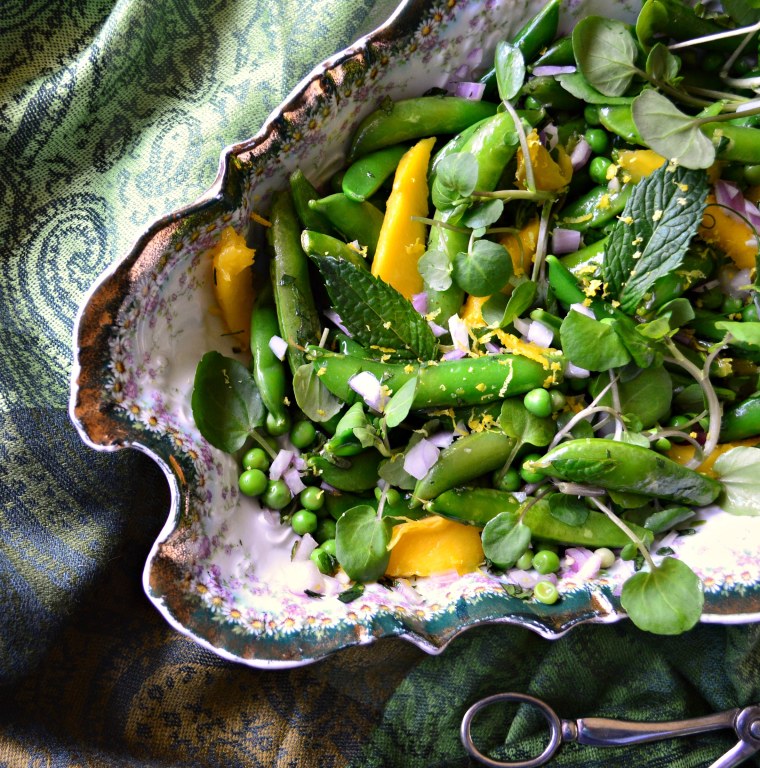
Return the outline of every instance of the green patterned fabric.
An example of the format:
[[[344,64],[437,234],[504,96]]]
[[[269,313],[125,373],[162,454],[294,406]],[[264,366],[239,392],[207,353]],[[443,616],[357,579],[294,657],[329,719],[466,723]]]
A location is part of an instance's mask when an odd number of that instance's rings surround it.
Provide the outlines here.
[[[339,653],[318,664],[289,671],[263,672],[222,661],[171,629],[141,593],[141,566],[167,515],[169,496],[164,477],[152,461],[135,452],[98,454],[83,445],[67,417],[75,313],[93,279],[119,257],[154,218],[194,199],[213,181],[221,148],[254,133],[268,114],[312,66],[388,17],[394,0],[157,0],[4,0],[0,5],[0,354],[0,586],[0,766],[396,766],[403,768],[469,765],[457,734],[463,713],[477,698],[507,689],[543,696],[566,718],[595,715],[648,720],[689,717],[760,700],[760,626],[702,626],[681,638],[663,639],[644,635],[627,625],[579,627],[558,642],[546,642],[524,628],[484,626],[458,637],[442,655],[431,657],[403,641],[389,640]],[[706,766],[733,743],[725,732],[614,751],[566,745],[551,764],[558,766]],[[476,720],[477,741],[498,756],[508,736],[518,757],[537,751],[539,724],[521,714],[507,730],[504,711],[493,710]]]

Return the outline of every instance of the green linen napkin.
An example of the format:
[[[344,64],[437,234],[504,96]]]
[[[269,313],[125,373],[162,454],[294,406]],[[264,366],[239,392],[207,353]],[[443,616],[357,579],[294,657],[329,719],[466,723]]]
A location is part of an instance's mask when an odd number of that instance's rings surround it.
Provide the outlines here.
[[[470,764],[458,740],[459,721],[467,707],[482,696],[508,689],[542,695],[565,717],[596,715],[640,719],[684,718],[760,700],[760,632],[757,627],[700,627],[677,639],[652,638],[624,625],[580,627],[558,642],[546,642],[525,629],[501,626],[479,628],[459,637],[441,656],[431,657],[402,641],[386,640],[369,647],[350,649],[311,667],[266,673],[223,661],[171,629],[141,593],[141,567],[169,509],[166,482],[154,462],[135,452],[99,454],[84,446],[67,418],[72,330],[77,309],[96,276],[119,257],[154,218],[196,198],[213,181],[221,148],[250,135],[312,66],[388,17],[394,0],[210,0],[25,0],[0,3],[0,354],[0,586],[0,766],[20,766],[465,766]],[[559,753],[553,766],[702,766],[731,746],[731,734],[713,735],[607,752],[569,745]],[[520,715],[508,729],[496,710],[477,720],[477,741],[497,754],[507,735],[520,756],[537,750],[537,723]]]

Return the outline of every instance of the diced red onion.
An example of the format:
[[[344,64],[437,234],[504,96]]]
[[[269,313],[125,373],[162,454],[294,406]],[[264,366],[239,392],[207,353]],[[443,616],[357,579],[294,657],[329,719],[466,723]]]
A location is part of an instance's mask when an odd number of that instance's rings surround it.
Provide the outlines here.
[[[716,201],[721,205],[725,206],[738,213],[744,214],[744,199],[741,191],[735,183],[721,179],[714,186]]]
[[[423,315],[427,314],[428,310],[428,295],[425,291],[412,295],[411,300],[412,305],[417,312]]]
[[[428,321],[428,325],[429,325],[435,337],[440,337],[446,334],[447,330],[433,321]]]
[[[570,305],[570,309],[593,319],[596,319],[595,314],[591,308],[582,303],[578,302]]]
[[[450,446],[454,439],[454,431],[443,431],[435,434],[428,438],[430,442],[438,448],[444,449]]]
[[[750,273],[749,269],[738,270],[730,264],[722,266],[719,270],[718,276],[723,292],[734,298],[745,298],[748,294],[747,287],[751,284]]]
[[[745,198],[744,201],[744,214],[750,222],[754,228],[760,230],[760,209],[751,201]]]
[[[405,456],[404,465],[404,470],[413,477],[419,480],[426,476],[428,472],[436,462],[438,460],[439,450],[430,440],[423,438],[411,448]]]
[[[475,101],[481,100],[485,89],[485,83],[469,82],[457,82],[455,89],[455,95],[467,99]]]
[[[469,337],[468,326],[466,322],[456,314],[453,314],[448,321],[449,330],[454,344],[456,348],[468,352],[469,350]]]
[[[462,63],[453,73],[451,82],[459,82],[464,80],[470,76],[470,67],[466,63]]]
[[[576,574],[587,560],[594,554],[590,549],[583,547],[570,547],[565,550],[565,556],[562,561],[561,566],[562,575],[571,574]]]
[[[658,543],[656,547],[652,547],[652,551],[658,550],[664,547],[672,547],[679,537],[679,533],[676,531],[669,531]]]
[[[588,580],[596,577],[601,569],[601,565],[602,559],[600,555],[593,553],[580,568],[577,574],[577,579]]]
[[[380,381],[370,371],[362,371],[348,379],[348,386],[360,395],[368,406],[379,412],[383,411],[388,400],[388,396],[384,392]]]
[[[526,338],[530,330],[531,321],[527,321],[520,318],[516,318],[513,320],[513,324],[516,330]]]
[[[571,65],[540,65],[533,68],[532,75],[536,77],[547,76],[555,76],[565,74],[572,74],[577,71],[576,67]]]
[[[541,131],[540,137],[545,147],[551,152],[557,145],[558,141],[558,129],[553,123],[549,123]]]
[[[540,347],[546,348],[550,347],[554,337],[554,331],[543,323],[536,321],[531,322],[529,331],[527,337],[530,342],[534,343]]]
[[[406,578],[400,578],[395,581],[394,591],[411,604],[417,605],[424,602],[424,598],[411,585]]]
[[[442,359],[448,361],[456,360],[464,358],[467,354],[467,352],[461,349],[455,349],[447,352],[442,355]]]
[[[620,191],[621,185],[620,180],[615,176],[609,180],[607,186],[608,192],[612,194],[616,193]]]
[[[287,352],[288,344],[285,340],[275,334],[269,341],[269,348],[278,359],[283,360]]]
[[[581,231],[556,227],[552,233],[552,249],[554,254],[560,255],[575,252],[580,248],[581,240]]]
[[[735,112],[739,113],[743,112],[760,107],[760,99],[754,99],[743,103],[736,107]]]
[[[485,345],[486,350],[491,354],[500,354],[502,349],[498,345],[493,342],[489,341]]]
[[[279,480],[283,475],[285,471],[289,466],[294,456],[294,452],[286,449],[281,449],[273,460],[269,470],[269,476],[271,480]]]
[[[580,367],[568,361],[564,374],[566,378],[573,379],[582,379],[589,378],[590,372],[586,369]]]
[[[541,577],[536,570],[530,570],[526,571],[515,568],[508,570],[505,574],[505,579],[507,583],[515,584],[524,589],[532,589]]]
[[[293,562],[298,562],[307,561],[313,551],[317,548],[318,544],[317,542],[310,534],[306,533],[302,537],[292,559]]]
[[[292,461],[293,468],[301,472],[305,471],[307,467],[306,461],[300,456],[295,456]]]
[[[303,482],[299,473],[296,469],[292,468],[285,471],[283,475],[283,480],[291,492],[294,496],[298,494],[307,487]]]
[[[320,483],[319,488],[329,493],[339,493],[335,487],[323,480]]]
[[[593,152],[587,141],[583,138],[580,138],[570,154],[570,159],[573,170],[577,170],[585,166],[589,161]]]
[[[337,328],[347,336],[352,337],[351,332],[346,328],[337,312],[331,309],[327,309],[323,311],[324,316],[335,324]]]

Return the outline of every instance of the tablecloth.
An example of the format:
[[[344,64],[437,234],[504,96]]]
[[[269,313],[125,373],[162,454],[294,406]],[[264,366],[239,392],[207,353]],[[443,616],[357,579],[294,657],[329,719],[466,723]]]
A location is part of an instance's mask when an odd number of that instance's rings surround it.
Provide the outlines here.
[[[268,114],[312,66],[384,20],[395,5],[389,0],[2,0],[0,15],[0,558],[0,766],[398,766],[404,768],[470,765],[458,737],[459,722],[468,705],[488,694],[510,689],[543,696],[565,717],[596,715],[634,719],[668,719],[694,716],[760,700],[760,626],[701,626],[681,637],[664,639],[644,634],[627,624],[577,627],[558,642],[545,641],[524,628],[483,626],[458,637],[443,654],[433,657],[398,639],[343,651],[315,665],[286,671],[259,671],[221,660],[171,629],[142,595],[140,576],[145,557],[169,510],[167,481],[150,459],[132,450],[100,455],[83,445],[67,417],[73,324],[78,305],[95,277],[122,254],[152,219],[193,199],[212,183],[222,147],[253,134]],[[733,743],[731,733],[607,751],[567,744],[554,760],[555,766],[705,766]],[[498,755],[507,736],[522,757],[538,746],[537,723],[521,715],[507,730],[504,711],[493,710],[476,721],[478,743]]]

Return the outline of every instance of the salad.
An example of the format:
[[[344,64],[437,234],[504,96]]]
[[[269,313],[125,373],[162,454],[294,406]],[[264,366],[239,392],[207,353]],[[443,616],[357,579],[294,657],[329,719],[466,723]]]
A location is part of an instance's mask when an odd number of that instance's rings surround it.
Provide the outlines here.
[[[702,614],[703,585],[670,546],[700,525],[699,510],[717,503],[725,514],[760,514],[760,438],[758,253],[760,146],[757,54],[757,11],[737,0],[716,14],[672,0],[646,0],[635,26],[593,15],[578,23],[569,37],[557,36],[560,1],[552,0],[510,40],[498,44],[493,68],[478,82],[460,82],[454,91],[381,104],[355,130],[343,169],[318,189],[298,170],[251,227],[266,234],[267,247],[254,250],[230,227],[213,251],[214,290],[226,326],[239,342],[238,359],[210,350],[198,362],[192,398],[193,417],[203,437],[240,461],[239,489],[291,526],[316,569],[348,583],[340,599],[351,601],[371,582],[488,568],[512,595],[549,604],[561,599],[556,575],[571,570],[586,579],[627,562],[632,570],[619,598],[625,611],[642,630],[673,635],[691,628]]]

